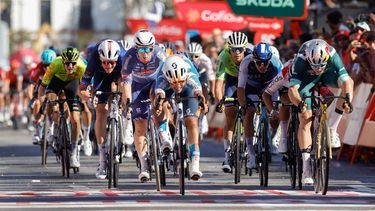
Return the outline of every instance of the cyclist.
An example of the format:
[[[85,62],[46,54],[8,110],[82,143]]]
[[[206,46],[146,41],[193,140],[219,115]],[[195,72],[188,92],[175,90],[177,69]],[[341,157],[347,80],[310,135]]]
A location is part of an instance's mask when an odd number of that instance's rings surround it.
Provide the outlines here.
[[[264,92],[262,96],[263,101],[267,107],[267,111],[270,113],[270,117],[271,121],[275,121],[280,120],[281,130],[281,139],[277,149],[279,153],[287,153],[287,134],[289,119],[289,115],[290,115],[288,107],[283,106],[290,103],[288,95],[289,80],[290,74],[290,70],[293,63],[293,58],[285,63],[283,68],[281,71],[273,80],[268,86]],[[278,92],[282,104],[279,113],[276,109],[275,111],[272,102],[272,96]]]
[[[89,61],[80,87],[83,101],[88,101],[92,93],[86,91],[87,86],[90,85],[93,77],[93,88],[94,92],[98,91],[107,92],[111,92],[112,81],[121,84],[121,71],[123,60],[123,56],[125,55],[125,51],[115,40],[106,39],[96,44],[96,49],[98,50],[93,51]],[[96,110],[96,117],[94,126],[95,128],[95,133],[98,144],[99,154],[99,163],[96,175],[97,179],[105,179],[107,174],[106,151],[107,153],[105,141],[106,131],[106,122],[108,114],[108,108],[107,104],[108,100],[108,95],[102,95],[97,97]],[[91,142],[85,143],[91,146]]]
[[[37,64],[37,65],[31,72],[30,77],[30,81],[33,82],[29,85],[28,92],[29,98],[32,99],[30,103],[34,118],[34,127],[35,129],[34,134],[32,140],[33,140],[33,144],[37,144],[39,143],[41,138],[41,134],[40,134],[42,126],[41,125],[42,118],[41,114],[39,114],[40,107],[42,102],[39,101],[37,97],[38,93],[38,89],[41,83],[43,77],[48,67],[53,61],[56,57],[57,56],[54,50],[47,49],[42,52],[41,57],[41,62]]]
[[[351,102],[353,95],[353,81],[348,74],[339,56],[333,47],[324,41],[319,39],[314,39],[304,43],[300,49],[292,67],[292,72],[288,94],[291,101],[294,105],[298,106],[300,114],[299,117],[299,124],[298,135],[299,145],[302,152],[303,166],[303,180],[304,184],[312,184],[313,182],[310,160],[310,156],[312,140],[310,131],[312,114],[311,105],[311,99],[302,100],[301,95],[311,96],[312,88],[316,85],[318,81],[322,81],[326,85],[330,87],[340,88],[342,89],[341,96],[349,95],[349,103],[341,99],[337,100],[335,112],[334,112],[329,121],[329,126],[334,137],[331,141],[333,148],[340,146],[340,142],[336,133],[336,130],[342,117],[343,112],[348,113],[352,111],[350,102]]]
[[[44,101],[45,88],[46,89],[55,93],[48,96],[50,100],[56,99],[56,94],[60,94],[60,91],[64,90],[71,115],[70,119],[72,127],[71,134],[71,148],[70,163],[72,167],[80,167],[80,163],[78,159],[78,149],[77,142],[80,131],[80,104],[77,99],[77,94],[79,90],[79,84],[85,71],[86,66],[80,57],[78,49],[71,47],[67,47],[62,52],[61,57],[56,57],[47,69],[38,90],[38,97],[40,102]],[[58,121],[58,109],[55,105],[53,118],[54,124],[57,125]],[[56,136],[56,132],[52,134]]]
[[[251,50],[246,47],[248,43],[248,38],[244,33],[240,32],[234,32],[229,36],[227,44],[229,48],[225,48],[220,54],[218,59],[216,69],[215,96],[218,101],[220,101],[225,97],[237,97],[238,71],[239,66],[244,57],[250,54]],[[225,111],[226,121],[224,129],[224,141],[225,159],[222,166],[222,170],[227,173],[231,171],[231,168],[229,160],[230,156],[230,145],[232,138],[234,127],[235,119],[237,108],[234,103],[225,103]],[[224,110],[221,105],[217,110],[222,111]],[[224,80],[225,82],[225,89],[224,86]]]
[[[163,99],[161,98],[169,97],[174,93],[178,93],[182,97],[195,97],[200,98],[202,103],[204,104],[205,110],[207,109],[204,103],[205,99],[203,95],[202,88],[199,78],[199,74],[192,63],[185,57],[181,55],[175,55],[167,58],[165,62],[161,66],[162,73],[159,73],[155,88],[156,101],[159,106],[156,110],[157,116],[163,109]],[[190,156],[192,163],[190,171],[190,178],[197,181],[203,175],[199,167],[200,152],[199,149],[199,136],[198,117],[200,113],[198,106],[197,100],[193,99],[183,100],[184,122],[188,132],[188,139]]]
[[[149,180],[150,176],[148,172],[148,166],[146,154],[145,139],[147,130],[148,106],[139,102],[151,98],[158,72],[158,68],[161,61],[165,60],[165,54],[155,43],[155,37],[150,31],[142,29],[135,33],[135,37],[134,40],[135,46],[129,49],[126,53],[124,63],[122,69],[122,79],[124,84],[123,89],[123,97],[122,95],[123,105],[128,100],[133,103],[128,112],[132,111],[132,118],[134,121],[134,142],[135,146],[141,166],[141,171],[138,177],[141,182],[145,182]],[[161,139],[170,143],[172,142],[170,135],[166,128],[167,123],[161,124],[162,130],[159,126],[159,135]]]
[[[247,109],[245,111],[244,121],[245,135],[248,155],[247,168],[256,168],[255,157],[255,153],[253,145],[254,137],[254,126],[253,122],[254,116],[256,110],[253,101],[260,101],[259,97],[276,76],[277,76],[283,67],[281,62],[271,51],[269,44],[260,41],[254,48],[252,53],[244,58],[239,68],[238,93],[238,100],[242,109],[248,103]],[[276,100],[277,94],[272,97]]]

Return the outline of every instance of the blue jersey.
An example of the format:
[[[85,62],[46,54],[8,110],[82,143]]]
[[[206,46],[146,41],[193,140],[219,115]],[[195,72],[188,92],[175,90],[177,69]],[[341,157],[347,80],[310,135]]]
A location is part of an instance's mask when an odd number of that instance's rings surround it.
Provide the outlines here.
[[[124,61],[121,73],[122,77],[124,83],[131,83],[132,81],[143,84],[156,80],[158,72],[158,68],[160,64],[166,57],[164,53],[158,46],[154,45],[152,53],[150,62],[146,64],[142,63],[139,59],[135,47],[130,48],[127,52],[125,56],[125,61]]]
[[[104,68],[102,67],[100,57],[98,51],[99,50],[93,50],[90,55],[89,58],[87,67],[82,80],[82,84],[86,86],[90,84],[91,84],[91,80],[94,76],[96,73],[104,74],[105,72]],[[120,45],[120,54],[116,63],[116,64],[115,68],[111,74],[117,75],[120,77],[122,66],[126,52],[124,48]],[[94,46],[96,47],[90,47],[93,49],[98,49],[99,44],[100,46],[101,41]]]
[[[202,87],[200,82],[199,79],[199,74],[193,63],[187,58],[183,56],[184,60],[188,65],[189,67],[188,72],[187,70],[188,76],[187,81],[185,86],[186,86],[195,92],[202,91]],[[160,69],[156,82],[155,88],[155,92],[156,94],[160,93],[164,93],[165,95],[165,91],[171,89],[170,83],[167,80],[162,72],[163,67],[165,63],[162,63],[159,69]]]
[[[262,93],[272,81],[281,71],[283,67],[282,63],[277,57],[273,56],[272,57],[265,73],[259,72],[256,66],[252,53],[244,58],[240,65],[239,74],[238,87],[246,88],[246,86],[251,87],[253,93]]]

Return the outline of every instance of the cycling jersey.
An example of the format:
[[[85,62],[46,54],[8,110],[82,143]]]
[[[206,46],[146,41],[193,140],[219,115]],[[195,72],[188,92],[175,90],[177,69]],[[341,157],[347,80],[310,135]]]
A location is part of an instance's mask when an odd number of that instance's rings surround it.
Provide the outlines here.
[[[45,74],[42,80],[42,85],[47,87],[50,83],[53,77],[55,77],[65,82],[70,81],[77,79],[81,80],[85,71],[86,67],[86,66],[83,61],[79,58],[76,65],[74,66],[74,70],[72,74],[67,74],[64,65],[62,58],[63,57],[57,57],[50,65],[47,69]]]
[[[289,84],[290,70],[293,64],[293,58],[285,63],[283,68],[281,72],[278,74],[268,86],[265,91],[267,93],[271,95],[272,95],[278,91],[283,90],[281,89],[288,88],[289,86]]]
[[[225,74],[227,74],[233,77],[238,77],[238,68],[239,66],[234,63],[232,59],[228,48],[225,48],[219,55],[217,62],[216,68],[216,80],[224,80],[225,78]],[[245,50],[245,57],[250,54],[251,54],[251,50],[247,48]]]
[[[139,59],[137,55],[137,51],[135,47],[130,48],[126,53],[124,62],[121,73],[122,77],[124,83],[130,83],[134,82],[141,83],[147,83],[156,80],[157,76],[157,69],[161,61],[163,61],[166,57],[164,52],[156,45],[154,45],[151,57],[151,61],[146,64],[142,63]]]
[[[192,89],[194,93],[202,91],[202,87],[200,82],[199,79],[199,73],[190,60],[185,57],[184,56],[184,61],[189,64],[190,67],[188,71],[188,76],[187,81],[185,86],[186,86]],[[156,94],[161,93],[165,94],[165,90],[167,90],[172,89],[169,82],[166,80],[161,70],[163,69],[164,63],[160,66],[160,69],[157,80],[156,79],[155,92]]]
[[[30,76],[30,80],[31,82],[36,84],[42,79],[44,74],[45,74],[46,70],[47,69],[43,67],[43,62],[39,62],[41,63],[38,63],[36,67],[32,69]]]
[[[312,40],[306,42],[302,45],[294,62],[292,66],[290,82],[290,87],[297,86],[299,90],[299,94],[302,96],[304,95],[309,96],[311,95],[312,89],[319,81],[322,81],[324,85],[335,88],[339,88],[338,81],[343,82],[349,78],[349,76],[344,66],[340,57],[337,53],[335,49],[331,46],[327,44],[328,48],[326,49],[329,56],[324,72],[322,74],[316,75],[315,74],[306,58],[305,59],[304,51]],[[307,109],[311,111],[311,99],[307,98],[305,101],[308,105]]]
[[[212,63],[210,59],[206,54],[202,53],[200,57],[200,62],[198,66],[197,64],[197,69],[199,70],[199,74],[202,75],[203,73],[207,75],[208,80],[215,80],[215,74],[214,72]]]
[[[81,89],[83,89],[87,86],[93,83],[94,92],[98,91],[107,92],[111,92],[111,86],[112,82],[117,82],[121,78],[121,74],[122,66],[126,52],[126,50],[120,45],[120,53],[113,71],[109,74],[105,72],[104,68],[102,66],[98,50],[93,50],[90,54],[87,67],[83,77],[81,85]],[[98,98],[98,104],[107,103],[109,96],[107,95],[99,95]],[[95,45],[92,49],[97,49],[102,42],[102,40]]]
[[[187,72],[188,76],[187,81],[185,85],[180,94],[180,97],[192,97],[182,101],[183,107],[183,113],[184,117],[193,116],[198,116],[199,114],[198,109],[198,105],[197,100],[193,98],[197,92],[202,92],[202,88],[201,84],[199,80],[199,74],[197,70],[193,64],[190,60],[183,56],[184,60],[190,67]],[[155,88],[155,94],[162,93],[168,98],[172,96],[174,92],[170,84],[165,78],[161,70],[163,69],[164,63],[160,67],[160,69],[156,83]]]
[[[305,50],[310,43],[315,40],[311,40],[304,43],[301,47],[299,51],[296,59],[292,68],[292,75],[290,81],[290,86],[296,86],[300,87],[302,81],[317,81],[323,76],[324,80],[329,83],[325,85],[331,85],[337,88],[337,78],[342,82],[346,80],[349,76],[344,66],[340,57],[332,46],[326,44],[328,47],[327,52],[329,56],[326,67],[323,73],[319,75],[315,75],[315,74],[311,67],[309,63],[306,59],[304,53]]]
[[[265,73],[259,72],[256,66],[255,61],[252,54],[245,57],[241,63],[239,70],[239,74],[238,87],[245,88],[251,92],[246,94],[259,94],[263,92],[266,88],[272,81],[281,71],[283,66],[281,62],[277,57],[273,56],[272,57]]]

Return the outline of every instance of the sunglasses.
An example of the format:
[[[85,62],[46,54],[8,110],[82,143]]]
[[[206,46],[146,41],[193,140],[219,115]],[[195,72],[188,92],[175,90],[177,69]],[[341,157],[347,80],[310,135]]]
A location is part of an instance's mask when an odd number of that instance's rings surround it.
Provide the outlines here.
[[[153,51],[153,48],[137,48],[137,52],[140,53],[149,53]]]
[[[241,53],[245,51],[245,49],[241,47],[237,47],[233,48],[230,48],[230,52],[235,53]]]
[[[178,81],[174,81],[170,82],[174,85],[177,85],[185,83],[185,80],[179,80]]]
[[[323,63],[321,64],[310,64],[311,68],[313,69],[324,68],[327,64],[328,63]]]
[[[115,66],[117,62],[118,61],[101,61],[102,65],[109,66],[110,65]]]
[[[200,58],[200,55],[196,54],[190,54],[191,58],[196,58],[194,59]]]
[[[263,66],[268,66],[270,62],[270,60],[255,60],[255,62],[257,66],[261,66],[263,63]]]
[[[63,63],[67,66],[71,66],[70,65],[74,66],[78,63],[75,61],[66,61]]]

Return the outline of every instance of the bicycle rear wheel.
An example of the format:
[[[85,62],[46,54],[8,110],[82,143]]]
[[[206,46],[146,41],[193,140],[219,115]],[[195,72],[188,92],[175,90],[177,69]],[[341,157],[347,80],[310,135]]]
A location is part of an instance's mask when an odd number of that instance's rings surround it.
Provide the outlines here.
[[[161,157],[159,152],[156,138],[155,126],[153,121],[151,119],[149,122],[150,125],[149,126],[151,142],[151,150],[152,148],[151,155],[152,163],[150,164],[154,165],[155,176],[156,182],[156,187],[157,191],[160,191],[161,189],[161,177],[159,165],[159,158]]]
[[[112,186],[115,176],[115,172],[114,174],[115,168],[115,143],[117,134],[116,131],[116,126],[115,119],[111,119],[113,120],[110,120],[110,126],[108,132],[110,136],[109,141],[110,141],[109,146],[108,166],[107,177],[108,175],[108,187],[109,189],[113,187]]]

